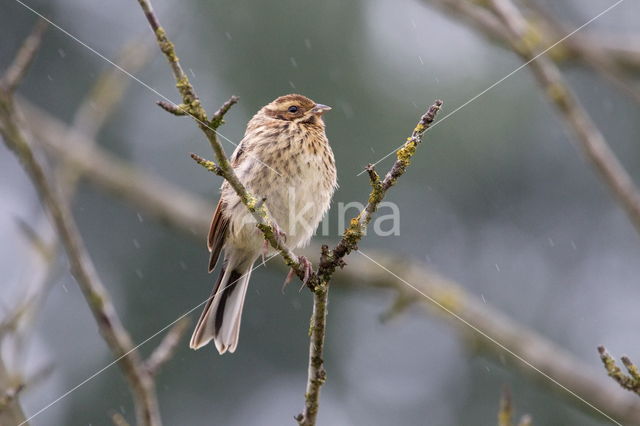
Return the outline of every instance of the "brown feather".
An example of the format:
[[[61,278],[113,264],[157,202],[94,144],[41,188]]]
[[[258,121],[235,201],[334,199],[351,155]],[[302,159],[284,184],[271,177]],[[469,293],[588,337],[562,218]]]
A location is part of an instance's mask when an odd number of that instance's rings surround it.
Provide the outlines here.
[[[209,268],[209,272],[212,272],[216,265],[218,258],[223,247],[229,222],[229,221],[224,215],[225,204],[221,201],[220,201],[217,206],[213,215],[208,236],[208,240],[207,242],[210,253]]]

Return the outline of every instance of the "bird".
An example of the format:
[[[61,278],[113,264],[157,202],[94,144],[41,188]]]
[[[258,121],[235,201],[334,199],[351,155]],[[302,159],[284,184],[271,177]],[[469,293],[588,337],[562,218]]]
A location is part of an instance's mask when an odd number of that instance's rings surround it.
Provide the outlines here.
[[[299,94],[289,94],[279,97],[263,107],[248,122],[244,136],[229,159],[238,178],[250,194],[262,201],[277,229],[277,234],[284,245],[292,250],[308,244],[319,223],[328,210],[337,184],[337,177],[334,155],[326,135],[323,114],[332,108]],[[253,265],[260,256],[275,251],[267,245],[262,232],[255,226],[257,222],[226,179],[221,186],[221,195],[212,218],[207,240],[209,252],[209,272],[213,271],[222,253],[223,263],[213,290],[197,323],[190,341],[191,349],[199,349],[213,340],[219,354],[232,353],[237,349],[243,307]]]

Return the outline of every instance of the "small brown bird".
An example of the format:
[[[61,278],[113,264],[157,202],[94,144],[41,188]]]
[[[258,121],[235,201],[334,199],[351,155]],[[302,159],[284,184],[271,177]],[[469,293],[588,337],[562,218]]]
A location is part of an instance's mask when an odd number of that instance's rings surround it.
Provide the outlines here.
[[[244,137],[232,155],[231,164],[240,180],[251,194],[264,201],[271,217],[280,228],[281,239],[291,250],[308,244],[317,226],[328,209],[331,198],[337,185],[334,157],[326,136],[322,115],[331,108],[297,94],[289,94],[278,98],[259,110],[249,122]],[[190,342],[191,349],[198,349],[213,339],[219,353],[234,352],[237,346],[243,305],[253,264],[267,249],[263,235],[255,225],[255,220],[226,181],[221,185],[221,197],[213,215],[208,238],[208,246],[210,253],[209,272],[213,271],[220,253],[224,248],[224,262],[211,296],[199,319]]]

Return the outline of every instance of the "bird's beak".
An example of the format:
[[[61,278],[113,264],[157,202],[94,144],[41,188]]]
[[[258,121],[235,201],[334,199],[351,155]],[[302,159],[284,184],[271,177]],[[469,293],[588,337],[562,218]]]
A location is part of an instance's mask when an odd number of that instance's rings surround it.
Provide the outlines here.
[[[326,112],[332,109],[331,107],[326,105],[321,104],[317,104],[313,107],[312,111],[314,114],[321,115]]]

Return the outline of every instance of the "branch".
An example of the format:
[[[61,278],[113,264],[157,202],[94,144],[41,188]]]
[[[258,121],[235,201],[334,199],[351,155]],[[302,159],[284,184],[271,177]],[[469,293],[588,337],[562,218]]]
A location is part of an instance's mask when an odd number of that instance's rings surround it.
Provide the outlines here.
[[[195,91],[188,78],[182,69],[173,44],[168,38],[165,31],[161,26],[149,0],[138,0],[153,31],[160,48],[172,69],[176,82],[176,86],[182,98],[182,104],[174,105],[164,102],[158,102],[162,108],[175,115],[189,115],[197,122],[198,126],[207,138],[216,156],[217,166],[209,170],[222,177],[227,181],[256,220],[258,227],[272,247],[277,250],[285,262],[303,281],[306,277],[304,266],[301,259],[285,246],[278,236],[277,225],[270,217],[266,208],[257,198],[248,192],[235,173],[217,137],[217,128],[222,125],[224,116],[234,104],[238,103],[238,98],[233,96],[223,104],[210,120]],[[198,156],[192,157],[202,164],[206,162],[211,165],[215,164],[205,160]]]
[[[303,412],[295,417],[300,425],[315,425],[319,404],[320,389],[326,378],[326,373],[323,366],[323,348],[325,334],[329,283],[337,268],[342,268],[345,264],[344,257],[357,249],[357,245],[363,236],[368,224],[387,192],[405,172],[425,132],[430,126],[442,105],[442,101],[437,100],[422,117],[405,143],[396,153],[397,159],[382,182],[371,164],[366,168],[369,173],[372,188],[367,204],[360,214],[351,220],[349,227],[345,230],[342,238],[338,244],[333,250],[329,251],[327,246],[323,246],[321,260],[317,273],[313,273],[309,279],[307,284],[314,294],[314,306],[311,320],[308,377],[305,398],[305,406]]]
[[[578,61],[592,68],[619,89],[624,92],[636,102],[640,103],[640,88],[635,81],[635,74],[640,71],[640,63],[636,63],[635,70],[633,64],[635,54],[627,50],[626,57],[615,50],[608,48],[603,42],[603,35],[589,35],[579,32],[565,39],[560,50],[566,52],[565,57],[569,60]],[[529,28],[533,27],[532,22],[536,22],[540,34],[546,35],[545,45],[550,45],[563,38],[571,32],[557,17],[535,2],[526,1],[529,14]],[[640,54],[636,49],[635,58]],[[633,42],[628,44],[633,47]],[[563,55],[552,55],[556,57]]]
[[[536,58],[537,52],[526,43],[526,35],[521,27],[524,19],[517,8],[508,0],[489,0],[488,6],[502,21],[510,34],[508,41],[514,51],[520,55],[525,61],[530,61],[529,66],[540,85],[549,99],[557,108],[568,127],[575,133],[585,153],[618,199],[619,203],[624,207],[630,219],[640,233],[640,193],[629,175],[610,148],[606,140],[565,82],[558,68],[544,55]]]
[[[497,420],[497,426],[513,426],[513,413],[514,409],[513,407],[511,391],[509,387],[505,385],[503,388],[500,399]],[[532,420],[531,416],[527,414],[523,415],[518,423],[518,426],[531,426]]]
[[[513,426],[513,416],[512,397],[511,392],[508,386],[504,386],[503,390],[501,394],[498,413],[498,426]]]
[[[527,22],[518,9],[510,0],[491,0],[483,3],[505,27],[501,32],[504,42],[527,63],[550,102],[556,106],[565,124],[575,135],[584,153],[599,173],[602,179],[610,188],[636,228],[640,233],[640,193],[631,178],[609,146],[606,140],[565,82],[557,66],[545,55],[538,56],[537,48],[529,43]],[[475,20],[474,15],[466,15],[470,19]],[[445,0],[451,4],[457,0]]]
[[[394,265],[404,272],[403,278],[412,283],[419,289],[469,322],[477,325],[489,334],[498,338],[509,350],[522,355],[543,372],[553,377],[599,407],[608,414],[624,423],[633,423],[640,415],[640,400],[634,395],[623,392],[591,367],[553,342],[503,313],[467,291],[459,284],[436,274],[422,263],[383,252],[367,252],[383,265]],[[36,137],[41,138],[46,149],[57,159],[68,159],[91,184],[123,200],[132,208],[198,241],[207,231],[210,221],[200,213],[211,206],[208,201],[179,188],[161,177],[142,170],[109,154],[99,147],[87,150],[82,143],[92,143],[78,136],[68,145],[59,143],[59,137],[69,131],[65,124],[24,100],[18,103],[33,126],[32,131]],[[436,313],[431,302],[408,287],[401,281],[378,268],[371,268],[371,264],[362,256],[350,258],[349,266],[336,273],[331,282],[358,291],[385,291],[413,301],[412,306],[419,306],[429,315]],[[512,358],[497,346],[484,342],[483,337],[469,332],[467,326],[451,317],[439,314],[435,317],[444,320],[457,329],[469,347],[479,350],[497,360],[509,359],[509,367],[523,375],[531,374],[530,367]],[[556,392],[574,406],[583,408],[582,403],[565,392],[559,392],[554,384],[546,380],[538,380],[538,384],[546,390]],[[313,245],[302,252],[306,255],[318,252],[319,247]],[[178,200],[170,203],[167,199]]]
[[[17,380],[10,375],[1,357],[0,360],[0,425],[15,425],[24,424],[25,420],[24,413],[18,401],[18,394],[23,389],[24,385],[21,380]]]
[[[151,354],[145,363],[148,372],[153,376],[155,376],[159,370],[168,360],[172,358],[179,343],[190,322],[189,317],[184,317],[172,327],[161,342]]]
[[[628,40],[617,40],[612,44],[603,34],[598,36],[576,33],[548,52],[550,59],[557,63],[577,62],[591,67],[609,81],[633,98],[636,102],[640,102],[640,89],[634,84],[633,77],[640,69],[640,51],[630,46],[638,45]],[[454,18],[463,20],[493,41],[510,48],[508,31],[496,16],[482,7],[480,2],[473,2],[466,0],[427,0]],[[525,1],[527,9],[526,21],[522,21],[527,44],[530,48],[542,50],[562,39],[570,32],[555,16],[542,8],[537,2]]]
[[[47,27],[46,21],[42,20],[38,20],[31,33],[24,41],[16,55],[14,60],[5,73],[0,82],[0,86],[8,93],[13,93],[24,77],[38,50]]]
[[[0,131],[6,144],[16,155],[30,177],[50,215],[64,247],[67,253],[72,273],[79,285],[98,324],[98,328],[115,356],[120,359],[120,365],[133,393],[138,423],[142,425],[160,425],[160,420],[153,381],[145,369],[139,353],[135,351],[130,337],[121,322],[87,252],[68,206],[48,179],[42,164],[32,149],[23,132],[17,125],[19,121],[14,106],[10,85],[0,91]],[[5,75],[4,81],[10,81],[10,76]]]
[[[609,354],[604,346],[599,346],[598,350],[605,369],[610,377],[614,379],[622,388],[635,393],[640,396],[640,371],[636,365],[626,356],[622,356],[621,360],[628,372],[626,375],[618,366],[614,358]]]

